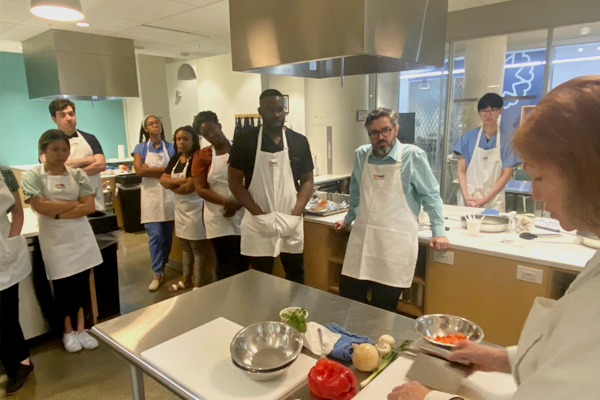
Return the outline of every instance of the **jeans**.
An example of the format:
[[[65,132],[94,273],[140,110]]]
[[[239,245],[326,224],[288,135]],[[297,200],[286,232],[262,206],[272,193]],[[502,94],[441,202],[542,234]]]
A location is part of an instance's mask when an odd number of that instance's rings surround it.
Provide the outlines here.
[[[279,256],[285,271],[286,279],[303,284],[304,282],[303,253],[296,254],[284,253],[280,253]],[[255,270],[271,274],[273,271],[275,257],[250,257],[251,264]]]
[[[167,221],[165,222],[157,222],[145,223],[144,226],[149,238],[149,248],[153,271],[156,276],[163,275],[164,265],[168,262],[171,249],[173,231],[174,227],[174,221]]]
[[[360,280],[343,275],[341,275],[339,286],[340,295],[347,298],[367,304],[367,293],[370,287],[372,299],[371,305],[393,312],[396,312],[399,299],[404,289],[381,284],[380,283],[364,280]]]

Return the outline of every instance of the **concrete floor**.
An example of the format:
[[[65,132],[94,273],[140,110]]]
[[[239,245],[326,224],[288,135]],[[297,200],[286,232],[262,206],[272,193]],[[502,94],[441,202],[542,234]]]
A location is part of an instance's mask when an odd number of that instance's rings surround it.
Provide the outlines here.
[[[35,366],[35,370],[21,390],[9,398],[17,400],[109,400],[131,399],[129,379],[129,364],[106,345],[101,342],[98,348],[90,351],[85,350],[72,354],[65,352],[60,337],[43,337],[29,341],[31,356]],[[165,271],[165,282],[156,292],[149,292],[147,288],[153,276],[151,269],[147,242],[148,238],[144,231],[136,234],[122,233],[121,240],[122,246],[118,253],[121,312],[125,314],[177,295],[168,291],[168,287],[180,277],[181,272],[169,267]],[[170,400],[178,398],[151,378],[145,377],[146,399],[151,400]],[[5,397],[4,387],[5,375],[0,378],[0,397]]]

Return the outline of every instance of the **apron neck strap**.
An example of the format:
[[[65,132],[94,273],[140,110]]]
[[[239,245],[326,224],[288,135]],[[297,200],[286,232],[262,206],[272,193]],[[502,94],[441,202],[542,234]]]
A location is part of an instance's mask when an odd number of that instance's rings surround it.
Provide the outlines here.
[[[257,144],[257,155],[261,150],[262,146],[262,142],[263,126],[261,125],[259,129],[259,132]],[[282,127],[282,131],[283,151],[288,150],[287,136],[285,126],[283,129]]]

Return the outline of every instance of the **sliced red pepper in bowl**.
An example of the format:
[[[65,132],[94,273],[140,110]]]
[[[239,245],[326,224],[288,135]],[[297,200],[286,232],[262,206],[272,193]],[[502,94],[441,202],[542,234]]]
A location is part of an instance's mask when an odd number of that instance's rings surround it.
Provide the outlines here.
[[[308,382],[311,392],[315,395],[323,399],[332,400],[348,400],[353,398],[357,393],[357,379],[353,372],[347,367],[334,361],[327,359],[320,359],[310,371],[308,375]]]

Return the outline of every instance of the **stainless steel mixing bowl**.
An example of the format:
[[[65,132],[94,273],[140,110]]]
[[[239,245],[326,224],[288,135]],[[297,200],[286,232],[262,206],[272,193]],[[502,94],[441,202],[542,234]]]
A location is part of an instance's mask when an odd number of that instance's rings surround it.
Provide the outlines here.
[[[445,314],[431,314],[419,317],[415,322],[414,329],[419,335],[429,342],[440,346],[449,347],[455,347],[455,345],[449,344],[444,344],[431,339],[439,335],[453,334],[462,333],[470,340],[477,343],[481,342],[484,336],[483,330],[476,324],[464,318]]]
[[[303,341],[299,332],[294,328],[284,323],[268,321],[251,325],[238,332],[231,342],[230,349],[231,357],[234,365],[249,373],[251,378],[257,380],[267,380],[275,378],[283,373],[297,358],[303,346]]]

